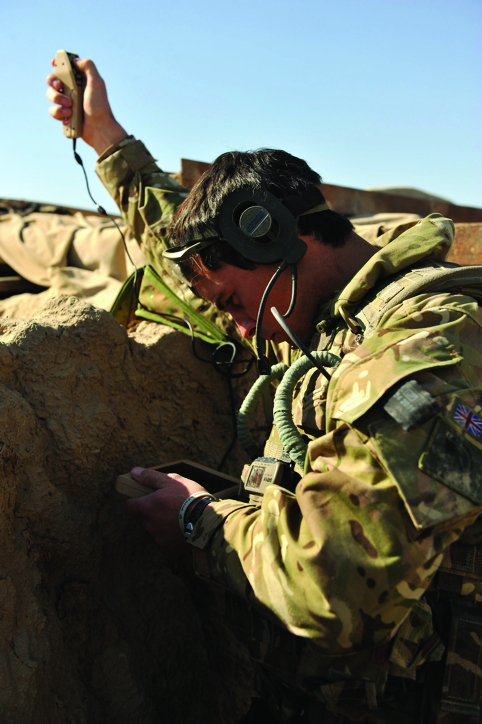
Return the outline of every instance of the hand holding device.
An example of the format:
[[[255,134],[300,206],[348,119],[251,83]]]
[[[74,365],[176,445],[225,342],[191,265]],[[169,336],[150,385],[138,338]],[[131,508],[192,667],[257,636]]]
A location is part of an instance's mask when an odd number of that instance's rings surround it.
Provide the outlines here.
[[[108,100],[106,86],[93,61],[86,59],[78,59],[75,55],[59,50],[52,64],[55,70],[46,79],[48,86],[47,96],[55,105],[49,109],[50,116],[62,122],[65,135],[74,139],[80,137],[100,155],[110,146],[120,141],[128,135],[125,129],[115,120]],[[76,72],[81,73],[85,80],[83,88],[83,98],[81,98],[75,77]],[[81,120],[83,115],[82,126],[79,122],[65,123],[76,112],[75,107],[76,100]],[[75,135],[67,133],[65,129],[73,130],[75,125]],[[69,64],[72,71],[70,76]]]
[[[209,491],[216,494],[216,498],[235,498],[241,481],[237,479],[188,460],[178,460],[155,468],[145,469],[135,468],[131,471],[133,475],[125,474],[118,477],[114,489],[130,498],[125,505],[126,512],[135,517],[160,545],[173,549],[185,546],[185,539],[180,530],[179,517],[180,512],[187,499]],[[183,512],[189,515],[190,508]],[[191,475],[188,479],[185,475]]]
[[[131,472],[133,480],[145,487],[150,489],[150,494],[132,498],[125,503],[125,511],[137,519],[158,544],[173,550],[185,546],[185,539],[180,531],[179,518],[179,513],[184,502],[194,494],[205,492],[205,488],[194,481],[175,473],[167,474],[151,469],[133,468]],[[124,489],[124,493],[128,491]]]
[[[193,481],[205,488],[211,493],[215,493],[220,498],[236,498],[242,485],[241,480],[195,462],[184,459],[162,464],[148,469],[169,474],[174,474]],[[125,496],[135,498],[150,494],[156,489],[144,485],[133,478],[128,472],[118,476],[115,482],[115,490]]]
[[[83,117],[83,99],[86,82],[85,74],[78,68],[75,61],[80,57],[76,54],[70,53],[64,50],[58,50],[55,58],[56,76],[62,85],[62,93],[71,100],[71,115],[62,119],[63,134],[69,138],[77,138],[82,137]]]

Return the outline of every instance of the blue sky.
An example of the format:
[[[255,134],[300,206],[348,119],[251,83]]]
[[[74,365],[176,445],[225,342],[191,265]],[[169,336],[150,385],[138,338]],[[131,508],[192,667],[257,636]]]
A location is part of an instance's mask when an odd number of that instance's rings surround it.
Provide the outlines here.
[[[81,172],[72,157],[71,146],[49,115],[44,82],[50,59],[60,47],[92,58],[105,78],[116,117],[129,132],[143,139],[165,170],[178,171],[181,157],[210,161],[225,150],[279,147],[306,159],[327,182],[359,188],[387,185],[412,185],[464,205],[482,206],[482,3],[478,0],[242,0],[235,3],[226,0],[117,2],[87,0],[74,5],[54,0],[42,4],[22,0],[3,4],[2,13],[3,36],[0,54],[4,71],[0,80],[3,109],[0,119],[0,197],[23,198],[90,208]],[[88,170],[95,197],[109,208],[114,208],[94,174],[95,153],[80,142],[79,149]]]

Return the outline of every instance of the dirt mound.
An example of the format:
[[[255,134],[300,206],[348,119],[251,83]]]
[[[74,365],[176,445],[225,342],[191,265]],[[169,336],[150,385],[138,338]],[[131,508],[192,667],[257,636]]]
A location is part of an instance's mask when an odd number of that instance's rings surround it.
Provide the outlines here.
[[[188,337],[157,325],[143,322],[131,336],[106,313],[69,296],[50,300],[34,320],[0,320],[0,524],[0,720],[5,724],[136,724],[236,721],[248,709],[252,672],[243,651],[223,631],[208,592],[192,577],[188,550],[182,560],[169,559],[123,511],[122,498],[112,490],[116,475],[135,464],[150,465],[188,456],[216,468],[233,435],[227,382],[192,355]],[[225,472],[237,474],[246,458],[236,449]],[[235,389],[240,398],[251,381],[243,379]]]

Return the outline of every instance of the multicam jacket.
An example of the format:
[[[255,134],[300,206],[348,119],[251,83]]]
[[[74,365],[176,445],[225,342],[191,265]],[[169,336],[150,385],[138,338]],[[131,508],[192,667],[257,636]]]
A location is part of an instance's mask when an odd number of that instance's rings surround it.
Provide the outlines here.
[[[159,274],[163,273],[165,265],[161,256],[162,252],[166,247],[166,230],[176,209],[188,195],[189,191],[170,175],[161,171],[143,143],[130,136],[107,149],[98,159],[96,166],[96,172],[118,206],[125,222],[143,249],[149,262]]]
[[[421,599],[443,561],[445,551],[480,514],[482,495],[482,312],[474,299],[462,293],[424,293],[409,297],[383,314],[383,307],[400,292],[408,278],[412,282],[445,258],[453,235],[452,223],[434,214],[394,239],[392,231],[377,240],[382,247],[349,283],[321,312],[312,347],[331,351],[343,358],[328,384],[315,368],[302,379],[292,405],[295,423],[310,438],[305,473],[294,493],[270,485],[259,508],[223,500],[208,507],[191,538],[200,574],[218,582],[271,618],[275,615],[293,635],[307,641],[295,672],[300,687],[308,681],[342,681],[348,676],[371,679],[382,694],[384,674],[369,671],[375,651],[395,637],[389,656],[391,671],[414,679],[416,668],[430,656],[443,653],[433,631],[430,607]],[[394,408],[410,396],[414,418],[405,421]],[[465,591],[473,601],[482,601],[476,575]],[[372,329],[370,323],[381,309],[381,317]],[[334,690],[319,696],[336,697]],[[281,658],[271,666],[284,666]]]
[[[305,472],[294,493],[276,486],[268,486],[260,507],[236,501],[218,501],[207,507],[191,537],[197,573],[235,594],[227,598],[235,626],[243,619],[254,654],[282,679],[320,699],[332,711],[360,718],[360,705],[373,712],[385,690],[388,673],[415,680],[418,667],[426,661],[441,659],[444,648],[432,624],[432,611],[423,594],[437,587],[436,574],[442,564],[445,573],[461,575],[448,549],[482,513],[482,311],[475,300],[463,291],[413,294],[390,306],[406,285],[414,284],[431,267],[438,268],[448,253],[453,237],[453,223],[435,214],[400,234],[392,230],[377,240],[378,251],[342,291],[320,310],[312,349],[328,350],[342,358],[329,383],[313,368],[298,384],[293,402],[293,420],[309,441]],[[153,168],[152,161],[131,143],[100,162],[100,175],[120,207],[127,222],[141,235],[148,233],[154,257],[163,238],[155,235],[164,222],[163,209],[170,215],[183,190]],[[457,592],[473,602],[482,601],[479,564],[467,562],[463,568],[466,577]],[[474,680],[473,707],[466,709],[467,715],[480,715],[480,672],[473,673],[472,657],[465,668],[462,653],[452,646],[450,663],[472,672]],[[462,705],[444,680],[445,711],[464,711]],[[481,626],[470,620],[462,631],[481,648]],[[279,443],[275,429],[270,440],[271,447]]]

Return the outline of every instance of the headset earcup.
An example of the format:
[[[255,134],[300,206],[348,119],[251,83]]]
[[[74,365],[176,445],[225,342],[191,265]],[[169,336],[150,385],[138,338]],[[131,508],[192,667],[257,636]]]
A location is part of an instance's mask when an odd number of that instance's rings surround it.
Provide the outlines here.
[[[295,263],[301,259],[306,250],[306,244],[298,238],[297,221],[291,212],[273,195],[265,190],[256,192],[249,188],[242,188],[229,195],[222,204],[218,216],[218,222],[222,237],[226,241],[235,249],[246,258],[254,262],[268,264],[284,260],[288,263]],[[240,220],[242,216],[252,221],[253,235],[249,235],[243,231],[240,225]],[[260,236],[256,235],[264,227],[270,227],[269,233]],[[267,215],[262,213],[263,209],[271,218],[271,225],[267,221]],[[245,214],[250,207],[254,207],[251,214]],[[245,223],[244,228],[249,229],[251,224]]]

